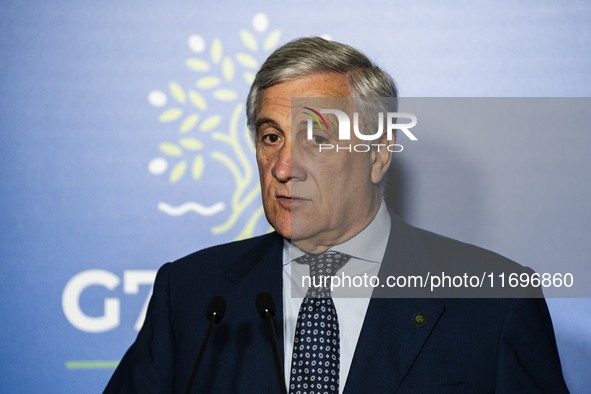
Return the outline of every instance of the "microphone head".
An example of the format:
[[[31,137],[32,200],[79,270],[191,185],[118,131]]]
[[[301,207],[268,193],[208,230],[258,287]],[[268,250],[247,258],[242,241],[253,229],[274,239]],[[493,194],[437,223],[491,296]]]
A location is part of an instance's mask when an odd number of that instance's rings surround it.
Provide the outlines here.
[[[275,305],[271,294],[267,292],[263,292],[258,294],[256,298],[256,307],[259,314],[261,318],[265,319],[270,316],[270,317],[274,317],[275,311]]]
[[[213,323],[217,323],[221,321],[225,315],[226,307],[226,303],[223,297],[219,296],[215,296],[211,298],[208,304],[206,312],[206,317],[209,321]]]

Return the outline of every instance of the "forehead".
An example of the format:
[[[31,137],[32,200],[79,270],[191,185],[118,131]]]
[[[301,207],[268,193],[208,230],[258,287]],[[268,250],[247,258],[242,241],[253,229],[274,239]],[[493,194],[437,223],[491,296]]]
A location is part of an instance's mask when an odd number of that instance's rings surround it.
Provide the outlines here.
[[[349,97],[350,91],[348,76],[344,74],[332,73],[324,73],[322,74],[314,74],[300,77],[273,85],[262,92],[259,112],[258,117],[266,117],[270,115],[268,112],[282,111],[288,111],[291,107],[291,100],[295,97]]]

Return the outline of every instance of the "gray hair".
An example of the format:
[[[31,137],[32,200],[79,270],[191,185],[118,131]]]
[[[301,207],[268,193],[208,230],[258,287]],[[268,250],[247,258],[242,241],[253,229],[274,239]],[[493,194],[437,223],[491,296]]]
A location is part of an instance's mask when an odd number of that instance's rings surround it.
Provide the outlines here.
[[[317,37],[296,39],[275,50],[266,60],[257,74],[248,94],[246,106],[247,124],[253,136],[256,132],[256,120],[263,90],[279,83],[295,79],[299,77],[322,73],[336,73],[348,75],[352,97],[367,98],[387,97],[392,99],[394,107],[396,107],[398,94],[395,83],[390,75],[381,69],[365,55],[351,46]],[[394,113],[397,108],[393,108]]]

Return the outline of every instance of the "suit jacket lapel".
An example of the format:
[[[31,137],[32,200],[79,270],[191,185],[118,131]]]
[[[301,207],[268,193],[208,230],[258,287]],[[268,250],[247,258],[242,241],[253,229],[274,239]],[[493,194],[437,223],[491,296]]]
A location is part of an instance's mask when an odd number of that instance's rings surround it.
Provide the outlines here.
[[[237,392],[249,392],[254,386],[263,384],[274,392],[279,392],[278,380],[276,375],[269,330],[265,321],[256,317],[255,300],[257,293],[268,292],[273,298],[276,309],[274,320],[275,331],[282,360],[284,355],[283,332],[282,281],[282,256],[283,240],[276,232],[262,237],[260,242],[256,244],[236,261],[234,265],[226,271],[226,276],[234,290],[235,302],[239,305],[233,306],[244,309],[239,312],[242,320],[253,323],[254,331],[250,338],[253,342],[249,348],[254,352],[243,358],[243,362],[240,368],[248,372],[248,381],[240,382],[245,384],[241,389],[237,387]],[[243,331],[243,335],[247,336],[247,331]]]
[[[369,306],[345,387],[345,393],[371,392],[379,393],[394,392],[403,380],[445,308],[438,300],[424,299],[385,299],[372,299]],[[417,324],[415,320],[419,315],[425,323]],[[374,391],[366,391],[371,387]]]
[[[345,387],[344,393],[368,392],[368,387],[372,387],[375,393],[394,392],[401,383],[445,309],[442,300],[423,298],[416,299],[406,298],[408,293],[395,293],[389,288],[375,289],[367,311]],[[380,283],[385,283],[387,275],[397,275],[422,272],[432,265],[431,258],[414,229],[392,214],[392,226],[385,256],[380,269]]]
[[[252,282],[265,287],[272,285],[278,290],[280,296],[282,285],[281,281],[272,283],[265,283],[271,277],[277,277],[281,278],[283,238],[278,234],[274,232],[273,233],[260,237],[259,242],[255,244],[241,256],[237,260],[226,272],[226,277],[236,285],[241,285],[243,281]]]

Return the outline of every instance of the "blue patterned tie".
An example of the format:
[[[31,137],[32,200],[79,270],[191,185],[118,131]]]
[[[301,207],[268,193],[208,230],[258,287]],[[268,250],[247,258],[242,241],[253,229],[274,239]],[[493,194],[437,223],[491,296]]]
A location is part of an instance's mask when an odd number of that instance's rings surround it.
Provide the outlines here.
[[[300,308],[296,328],[291,367],[291,373],[289,390],[290,394],[339,394],[339,372],[340,362],[339,358],[340,346],[338,319],[329,288],[310,286]],[[320,278],[327,277],[326,284],[330,285],[330,279],[352,256],[337,252],[330,251],[320,255],[311,255],[307,254],[295,260],[298,264],[306,264],[310,266],[310,276],[318,284],[322,283]]]

